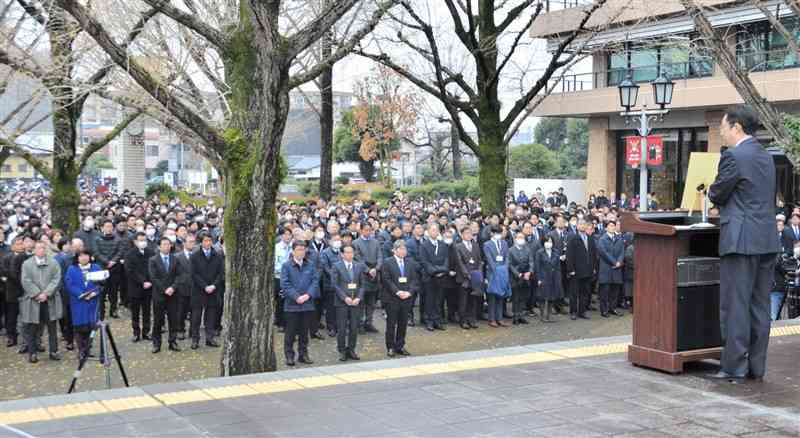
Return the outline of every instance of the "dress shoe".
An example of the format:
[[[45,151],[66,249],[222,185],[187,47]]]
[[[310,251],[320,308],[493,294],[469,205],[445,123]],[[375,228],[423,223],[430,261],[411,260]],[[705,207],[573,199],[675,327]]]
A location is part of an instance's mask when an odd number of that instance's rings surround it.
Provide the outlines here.
[[[319,332],[315,332],[311,334],[311,338],[319,340],[323,340],[325,339]]]
[[[487,325],[493,328],[497,328],[500,326],[494,321],[490,321]]]
[[[161,351],[161,347],[160,344],[155,344],[157,345],[153,345],[152,349],[152,353],[155,354],[160,352]]]
[[[623,314],[618,312],[615,310],[611,310],[609,313],[612,315],[618,316],[619,317],[623,316]]]
[[[502,321],[497,321],[497,325],[500,327],[508,327],[510,326]]]
[[[339,361],[342,362],[346,362],[348,358],[348,356],[346,352],[340,352],[339,355]]]
[[[69,342],[71,343],[67,343],[65,347],[68,351],[73,351],[75,347],[74,344],[75,343]]]
[[[38,359],[37,354],[34,353],[29,355],[28,362],[34,364],[38,362]]]
[[[512,326],[513,325],[515,326],[519,324],[519,320],[516,318],[514,318],[512,322]]]
[[[133,343],[137,343],[141,341],[141,336],[139,335],[135,335],[131,338],[131,342]]]
[[[181,332],[177,335],[177,339],[181,341],[185,340],[186,338],[186,334],[183,332]]]
[[[757,376],[750,373],[748,373],[746,377],[747,379],[758,383],[762,383],[764,381],[764,377],[762,376]]]
[[[469,330],[471,327],[468,323],[464,322],[463,321],[460,325],[461,328],[467,330]]]
[[[518,319],[519,324],[526,325],[524,324],[529,324],[529,321],[527,319],[523,318],[518,318]]]
[[[298,359],[299,362],[301,363],[310,365],[314,363],[310,358],[308,354],[306,352],[305,354],[301,354]]]
[[[706,377],[710,379],[723,381],[727,381],[735,384],[744,382],[745,376],[734,376],[722,371],[718,371],[717,373],[711,374],[707,374]]]
[[[190,348],[193,350],[197,350],[199,347],[199,341],[197,340],[193,340]]]
[[[214,339],[211,339],[206,341],[206,346],[214,348],[216,348],[220,346]]]
[[[411,318],[407,321],[407,325],[410,327],[415,327],[416,324],[414,319],[412,318]]]
[[[427,326],[425,327],[427,331],[433,332],[435,329],[433,325],[431,324],[427,324],[429,325],[425,325]]]
[[[411,354],[404,348],[401,349],[397,351],[396,350],[397,354],[404,356],[410,356]]]
[[[378,333],[379,331],[371,324],[366,324],[364,328],[367,333]]]
[[[586,313],[582,313],[578,315],[579,318],[589,320],[590,318]]]
[[[576,314],[571,314],[570,317],[570,319],[574,321],[574,320],[578,320],[576,319],[578,318]]]
[[[18,350],[18,354],[24,354],[28,353],[28,349],[26,345],[22,345]]]
[[[142,339],[147,341],[151,341],[152,339],[152,337],[148,334],[144,334],[143,336],[142,334]]]
[[[54,353],[49,353],[49,359],[52,361],[60,361],[61,359],[61,355],[57,352],[52,352]]]
[[[41,345],[38,345],[37,350],[39,352],[44,352],[46,351],[43,345],[39,344]]]
[[[328,333],[329,338],[335,338],[337,336],[337,332],[334,330],[330,330],[329,328]]]
[[[347,357],[350,359],[358,361],[362,359],[360,357],[355,351],[351,350],[348,350],[347,353]]]
[[[476,322],[474,322],[470,321],[469,324],[472,329],[478,329],[478,326]]]
[[[9,348],[16,346],[18,344],[17,339],[13,338],[10,338],[7,340],[6,347]]]
[[[181,350],[178,345],[177,342],[170,342],[168,346],[169,351],[180,352]]]
[[[443,326],[445,325],[439,324],[435,324],[434,327],[436,330],[445,331],[446,331],[446,327]]]
[[[609,314],[607,313],[601,313],[601,317],[606,318],[610,317],[609,316]]]
[[[392,349],[388,349],[387,352],[387,356],[390,358],[394,358],[396,355],[395,351]]]
[[[285,361],[286,365],[290,367],[294,367],[295,365],[295,361],[293,357],[286,357]]]

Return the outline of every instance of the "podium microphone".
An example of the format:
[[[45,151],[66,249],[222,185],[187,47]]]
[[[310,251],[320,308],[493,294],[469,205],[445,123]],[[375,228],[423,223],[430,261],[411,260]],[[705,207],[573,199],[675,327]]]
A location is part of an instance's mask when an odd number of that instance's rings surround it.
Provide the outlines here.
[[[705,191],[706,187],[704,183],[702,183],[697,186],[696,191],[700,192]]]

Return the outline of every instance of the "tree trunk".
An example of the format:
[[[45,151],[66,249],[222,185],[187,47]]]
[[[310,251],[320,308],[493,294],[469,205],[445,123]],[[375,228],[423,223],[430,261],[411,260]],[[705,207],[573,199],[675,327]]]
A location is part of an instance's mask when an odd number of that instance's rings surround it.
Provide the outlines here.
[[[459,179],[462,177],[461,166],[461,156],[459,147],[460,145],[460,138],[458,130],[457,125],[451,121],[451,139],[453,174],[454,179]]]
[[[506,183],[506,167],[507,155],[502,132],[495,132],[491,134],[479,134],[479,145],[481,153],[479,159],[479,182],[481,194],[481,210],[483,215],[495,213],[502,213],[505,207]]]
[[[252,18],[252,3],[242,2],[240,26],[226,55],[226,76],[231,81],[232,127],[225,132],[226,196],[226,210],[225,214],[226,282],[224,326],[221,374],[225,376],[271,371],[276,369],[273,324],[274,306],[281,305],[274,300],[274,242],[277,223],[275,208],[278,188],[282,178],[280,164],[280,145],[289,111],[289,63],[285,62],[281,50],[271,47],[269,33]]]
[[[321,104],[320,113],[321,143],[321,160],[319,190],[320,198],[329,201],[332,196],[332,183],[333,179],[332,175],[333,157],[333,131],[334,127],[333,114],[333,93],[332,86],[333,64],[322,72],[320,79]],[[332,37],[330,33],[326,33],[322,40],[322,59],[330,58],[332,51]]]
[[[50,181],[52,190],[50,199],[51,203],[52,223],[53,227],[63,230],[65,236],[72,236],[79,228],[79,218],[78,211],[80,203],[80,192],[78,188],[78,179],[76,173],[67,171],[60,171],[56,167],[53,177]]]

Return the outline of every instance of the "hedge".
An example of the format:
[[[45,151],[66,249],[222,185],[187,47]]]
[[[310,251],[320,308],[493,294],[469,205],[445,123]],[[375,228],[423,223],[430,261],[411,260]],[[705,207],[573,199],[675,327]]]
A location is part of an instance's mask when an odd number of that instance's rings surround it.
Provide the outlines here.
[[[477,177],[467,176],[460,180],[451,182],[447,181],[443,181],[400,189],[412,199],[416,198],[435,199],[445,197],[460,199],[469,197],[476,198],[480,196],[480,189]]]

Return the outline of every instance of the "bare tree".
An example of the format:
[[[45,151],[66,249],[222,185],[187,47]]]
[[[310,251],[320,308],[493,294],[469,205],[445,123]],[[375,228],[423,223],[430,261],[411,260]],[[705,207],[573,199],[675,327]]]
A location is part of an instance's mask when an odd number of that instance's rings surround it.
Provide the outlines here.
[[[166,86],[154,71],[134,56],[130,56],[111,34],[96,12],[78,0],[53,0],[67,10],[117,65],[124,68],[135,82],[177,120],[204,142],[206,147],[223,158],[224,165],[226,206],[225,214],[226,282],[223,351],[221,361],[221,374],[231,375],[274,370],[276,365],[273,343],[274,236],[278,225],[275,208],[277,191],[281,178],[280,146],[289,110],[289,91],[316,78],[335,61],[350,53],[355,44],[373,29],[394,0],[374,1],[361,26],[332,52],[331,57],[312,66],[304,72],[293,71],[293,62],[313,45],[360,1],[356,0],[341,0],[333,2],[318,14],[309,14],[294,1],[234,0],[213,1],[187,0],[172,2],[165,0],[141,0],[203,42],[197,44],[208,47],[221,61],[224,81],[229,91],[229,114],[223,125],[215,125],[202,116],[177,89]],[[291,14],[304,24],[299,32],[286,33],[286,14]]]
[[[70,233],[78,229],[78,207],[80,199],[77,182],[79,176],[91,156],[104,147],[138,117],[139,112],[132,112],[103,137],[90,143],[79,153],[78,127],[85,102],[93,91],[104,86],[108,75],[112,71],[111,66],[95,67],[85,62],[89,50],[84,37],[73,19],[51,1],[31,2],[25,0],[7,1],[0,13],[0,26],[2,34],[0,44],[0,63],[8,68],[9,72],[2,89],[16,86],[14,80],[23,80],[33,85],[29,99],[20,101],[18,107],[10,110],[10,115],[19,116],[8,118],[0,126],[0,143],[5,151],[17,154],[23,158],[51,184],[52,224]],[[18,143],[21,135],[52,118],[54,139],[52,166],[33,154],[26,146]],[[126,47],[137,38],[142,28],[153,15],[151,10],[139,15],[120,45]],[[37,106],[49,104],[50,111],[38,120],[29,120]],[[81,69],[89,72],[80,74]]]
[[[409,0],[403,0],[402,14],[392,14],[393,28],[377,41],[378,51],[367,47],[357,50],[359,54],[391,68],[440,101],[457,127],[461,140],[478,157],[482,208],[486,212],[498,212],[503,210],[507,180],[506,176],[507,146],[520,122],[547,92],[550,79],[578,57],[585,42],[601,24],[589,23],[597,11],[605,5],[606,0],[597,0],[582,9],[582,17],[573,30],[564,33],[546,65],[535,80],[515,80],[521,84],[519,95],[511,105],[501,105],[501,95],[510,84],[502,82],[523,64],[515,56],[521,47],[528,45],[530,28],[543,12],[544,3],[536,0],[505,1],[495,0],[444,0],[446,25],[442,28],[435,21],[437,14],[427,9],[430,4]],[[455,69],[444,61],[448,55],[441,47],[442,36],[454,32],[461,49],[456,56],[462,56],[467,62],[466,70]],[[400,61],[387,50],[379,50],[386,45],[403,48],[414,58],[412,63]],[[477,141],[470,136],[461,115],[477,129]],[[518,71],[519,76],[524,76],[526,71]]]

